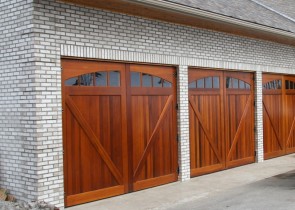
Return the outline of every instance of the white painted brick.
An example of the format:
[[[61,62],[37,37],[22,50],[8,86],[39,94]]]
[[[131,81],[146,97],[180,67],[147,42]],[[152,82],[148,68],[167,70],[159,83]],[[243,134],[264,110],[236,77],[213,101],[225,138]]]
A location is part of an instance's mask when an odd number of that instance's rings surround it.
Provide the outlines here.
[[[61,208],[64,204],[63,175],[61,113],[61,71],[60,60],[61,56],[78,56],[78,57],[140,62],[166,64],[178,66],[178,100],[179,104],[178,121],[178,131],[180,136],[179,151],[180,180],[184,181],[190,178],[189,128],[187,70],[188,66],[194,66],[256,71],[256,99],[257,105],[255,115],[257,131],[255,138],[256,142],[257,162],[263,161],[262,90],[261,71],[295,74],[295,52],[294,47],[221,33],[120,14],[100,10],[90,9],[58,2],[54,0],[12,0],[2,0],[0,10],[0,21],[2,32],[0,36],[0,74],[2,79],[0,83],[0,144],[0,186],[10,189],[11,193],[22,199],[38,199],[53,202]]]

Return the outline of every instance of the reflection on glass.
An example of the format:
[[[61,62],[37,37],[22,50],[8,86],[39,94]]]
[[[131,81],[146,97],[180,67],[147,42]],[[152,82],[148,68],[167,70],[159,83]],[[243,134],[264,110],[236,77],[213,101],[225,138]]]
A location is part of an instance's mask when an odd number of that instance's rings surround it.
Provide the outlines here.
[[[245,83],[245,85],[246,89],[250,89],[250,85],[247,83]]]
[[[290,81],[290,89],[295,89],[295,87],[294,82]]]
[[[219,88],[219,77],[213,77],[213,88]]]
[[[163,81],[164,83],[164,80],[158,77],[154,76],[153,77],[153,87],[162,87]]]
[[[96,72],[95,75],[95,85],[98,86],[107,86],[107,73],[105,72]]]
[[[204,88],[204,79],[200,79],[198,80],[197,81],[197,88]]]
[[[109,72],[109,86],[115,87],[119,87],[120,85],[120,72],[118,71],[111,71],[113,72]]]
[[[140,87],[140,73],[138,72],[131,72],[131,86],[134,87]]]
[[[93,74],[83,74],[85,75],[81,75],[80,78],[80,85],[83,86],[93,86]]]
[[[75,77],[71,78],[65,81],[65,85],[68,86],[77,86],[78,84],[78,77]]]
[[[196,88],[196,81],[192,81],[194,82],[189,83],[188,87],[191,88]]]
[[[152,76],[148,74],[142,73],[142,86],[145,87],[152,87]]]
[[[280,80],[278,80],[278,89],[281,89],[282,85],[282,81]]]
[[[239,83],[239,89],[245,89],[245,82],[240,80]]]
[[[212,88],[212,77],[208,77],[206,78],[205,79],[205,88]]]
[[[172,87],[172,84],[162,78],[145,73],[135,72],[131,72],[131,87],[168,87]]]
[[[239,87],[239,83],[238,79],[233,78],[232,80],[233,84],[233,88],[237,89]]]
[[[263,85],[263,88],[266,89],[281,89],[282,85],[282,81],[280,80],[274,80],[272,81],[271,81]]]
[[[172,87],[172,84],[169,82],[165,80],[163,80],[163,87]]]
[[[231,85],[232,81],[231,83],[231,78],[227,77],[226,80],[226,88],[232,88],[232,83]]]
[[[286,80],[285,84],[286,88],[286,89],[290,89],[290,86],[289,82],[291,81]]]

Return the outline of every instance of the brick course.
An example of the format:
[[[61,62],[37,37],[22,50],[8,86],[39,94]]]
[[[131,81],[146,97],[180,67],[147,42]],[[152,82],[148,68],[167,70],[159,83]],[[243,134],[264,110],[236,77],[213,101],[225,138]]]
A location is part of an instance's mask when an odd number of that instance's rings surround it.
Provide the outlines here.
[[[188,66],[193,66],[254,71],[256,75],[256,138],[257,162],[263,162],[262,90],[262,71],[295,74],[295,47],[264,41],[235,36],[208,30],[204,30],[121,14],[62,3],[52,0],[12,0],[1,0],[0,21],[3,32],[0,36],[0,72],[2,80],[0,82],[1,91],[0,106],[0,186],[12,189],[12,193],[24,199],[43,199],[59,206],[63,206],[63,178],[61,96],[61,68],[60,64],[61,56],[69,56],[124,61],[151,63],[170,64],[178,67],[178,97],[179,101],[178,130],[180,136],[179,151],[180,180],[184,181],[190,178],[189,147],[189,136],[187,70]]]
[[[38,170],[37,163],[37,153],[36,149],[37,129],[35,115],[36,94],[32,85],[35,81],[34,72],[34,51],[32,46],[34,37],[32,32],[33,12],[33,5],[32,1],[12,0],[2,0],[0,10],[0,25],[1,29],[0,38],[0,76],[1,74],[0,89],[1,94],[0,101],[0,186],[11,190],[11,193],[20,198],[35,199],[38,190],[36,172]]]

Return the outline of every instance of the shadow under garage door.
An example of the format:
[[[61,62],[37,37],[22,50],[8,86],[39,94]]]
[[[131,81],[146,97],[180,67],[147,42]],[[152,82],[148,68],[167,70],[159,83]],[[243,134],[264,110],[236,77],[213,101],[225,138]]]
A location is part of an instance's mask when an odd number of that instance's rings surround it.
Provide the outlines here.
[[[254,143],[254,110],[253,87],[253,73],[218,71],[214,70],[194,69],[189,69],[189,97],[190,131],[191,172],[191,176],[196,176],[228,168],[255,162]]]
[[[265,159],[268,159],[295,152],[295,76],[291,76],[275,74],[263,74],[263,114],[264,136],[264,155]]]
[[[174,76],[176,70],[172,67],[153,66],[93,61],[62,59],[63,103],[63,138],[64,146],[65,200],[66,206],[70,206],[104,198],[176,181],[178,176],[177,171],[176,108],[176,80]]]

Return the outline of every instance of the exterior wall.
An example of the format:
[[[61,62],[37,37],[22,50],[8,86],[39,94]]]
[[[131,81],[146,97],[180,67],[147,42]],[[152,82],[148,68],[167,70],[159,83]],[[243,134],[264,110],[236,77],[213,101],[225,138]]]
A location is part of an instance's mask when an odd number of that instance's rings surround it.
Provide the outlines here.
[[[5,177],[0,179],[0,186],[12,187],[16,183],[20,183],[15,192],[19,191],[23,192],[20,196],[27,199],[33,197],[63,206],[63,185],[61,111],[61,72],[60,61],[62,56],[69,56],[89,58],[174,65],[178,67],[178,93],[180,108],[178,115],[180,140],[179,149],[180,181],[189,179],[190,170],[189,155],[189,128],[187,96],[188,92],[187,79],[187,66],[194,66],[227,69],[256,71],[256,100],[262,99],[261,72],[265,71],[295,74],[295,48],[286,45],[234,36],[222,33],[188,27],[99,10],[61,3],[54,0],[35,0],[33,15],[34,21],[32,39],[26,38],[32,34],[26,34],[19,38],[24,41],[28,39],[32,41],[34,52],[31,57],[35,63],[23,62],[23,67],[19,69],[20,74],[25,74],[27,80],[22,83],[14,81],[7,81],[11,87],[21,86],[22,90],[13,91],[6,83],[0,82],[1,90],[8,100],[0,99],[0,109],[4,116],[0,115],[1,137],[1,155],[11,154],[11,160],[0,161],[0,175]],[[258,101],[256,113],[256,123],[258,130],[256,137],[258,157],[258,161],[263,161],[262,116],[262,103]],[[18,66],[16,57],[13,61],[2,57],[1,73],[3,78],[12,77]],[[16,171],[23,162],[24,168],[20,182],[15,182],[18,173]],[[24,1],[25,6],[30,8],[30,1]],[[16,165],[15,169],[10,168],[11,163]],[[12,99],[11,94],[19,94]],[[8,48],[1,53],[6,55]],[[27,58],[27,51],[22,57]],[[8,103],[13,108],[7,108]],[[10,147],[13,141],[14,146]]]
[[[178,84],[177,89],[179,109],[178,114],[178,127],[179,143],[178,147],[179,167],[179,180],[184,181],[189,180],[190,178],[190,152],[189,129],[189,113],[188,106],[189,108],[188,87],[188,66],[182,65],[180,65],[178,71]]]
[[[260,71],[256,71],[255,78],[255,144],[256,158],[256,162],[263,162],[264,158],[263,136],[263,102],[262,76],[262,72]]]
[[[52,36],[52,43],[43,41],[50,36],[44,33],[40,34],[39,30],[43,29],[43,26],[34,27],[33,12],[33,0],[2,0],[0,8],[0,24],[1,28],[0,39],[0,92],[1,92],[0,103],[0,187],[7,188],[17,199],[36,200],[45,200],[54,204],[58,204],[63,205],[63,184],[61,130],[61,105],[60,82],[59,52],[54,44],[57,37]],[[56,33],[54,28],[51,28],[54,34]]]
[[[0,13],[0,25],[1,29],[0,38],[0,91],[1,95],[0,100],[0,186],[9,189],[11,193],[17,197],[32,199],[36,198],[38,189],[37,180],[38,163],[37,138],[37,133],[38,129],[36,124],[35,111],[36,96],[34,83],[35,79],[34,74],[34,56],[33,45],[34,35],[32,32],[33,25],[32,24],[33,17],[32,13],[33,9],[33,3],[29,0],[24,1],[22,0],[1,0]]]

